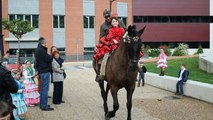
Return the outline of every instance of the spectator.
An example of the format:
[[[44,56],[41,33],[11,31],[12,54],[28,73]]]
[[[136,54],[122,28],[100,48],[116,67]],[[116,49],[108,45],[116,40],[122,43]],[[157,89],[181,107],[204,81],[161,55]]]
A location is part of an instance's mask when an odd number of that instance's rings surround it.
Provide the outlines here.
[[[2,65],[0,61],[0,101],[2,101],[6,102],[9,106],[9,107],[14,108],[14,105],[12,103],[12,99],[10,93],[16,93],[18,90],[18,86],[11,74],[11,71],[9,71],[4,67]],[[14,120],[14,117],[11,110],[11,120]]]
[[[25,100],[27,104],[27,106],[33,106],[39,103],[40,101],[40,95],[38,91],[38,87],[35,82],[34,77],[38,76],[37,75],[35,72],[35,70],[32,66],[30,61],[28,60],[25,61],[26,66],[24,70],[23,69],[24,83],[24,92]]]
[[[49,104],[48,106],[48,95],[50,79],[50,75],[51,69],[52,69],[51,64],[53,60],[53,59],[47,52],[46,42],[45,38],[41,37],[40,39],[39,37],[39,43],[37,48],[35,52],[36,64],[36,70],[37,70],[39,75],[40,75],[41,82],[40,93],[40,106],[41,110],[46,111],[51,111],[55,109],[53,108],[51,108]]]
[[[176,84],[176,94],[179,95],[183,95],[184,94],[183,90],[183,86],[186,81],[188,80],[189,72],[190,71],[186,70],[186,68],[184,64],[182,64],[181,63],[180,68],[178,75],[178,80]]]
[[[6,103],[2,101],[0,101],[0,120],[10,120],[11,119],[11,115],[10,114],[12,110],[10,106]]]
[[[164,76],[165,72],[165,68],[169,67],[167,65],[167,58],[166,54],[165,54],[163,49],[160,49],[160,55],[158,56],[157,67],[160,68],[160,74],[158,75],[163,76]]]
[[[146,67],[145,67],[143,62],[140,61],[139,64],[138,69],[139,67],[139,74],[138,85],[136,86],[140,87],[141,79],[142,81],[142,85],[143,87],[145,83],[145,79],[144,79],[146,71],[147,71]]]
[[[10,55],[9,51],[6,51],[6,53],[3,57],[1,61],[1,63],[4,67],[9,67],[6,69],[12,70],[9,68],[10,67],[6,65],[9,64],[9,53]]]
[[[24,120],[26,118],[26,114],[27,110],[26,104],[23,92],[23,86],[20,81],[20,72],[17,71],[19,70],[15,70],[14,72],[13,70],[14,76],[14,78],[18,86],[18,92],[16,93],[11,94],[13,102],[13,104],[17,107],[13,110],[13,114],[16,120]]]
[[[53,58],[53,55],[54,51],[58,51],[57,47],[56,46],[52,46],[50,50],[51,55]],[[62,63],[65,61],[59,56],[58,60]],[[53,82],[52,73],[54,71],[51,71],[51,82]]]
[[[52,71],[53,71],[52,75],[54,88],[53,93],[53,104],[60,104],[65,102],[62,100],[63,94],[63,82],[64,78],[63,74],[64,70],[62,63],[62,61],[60,61],[59,57],[59,53],[58,51],[54,51],[53,54],[53,59],[54,57],[52,64]]]

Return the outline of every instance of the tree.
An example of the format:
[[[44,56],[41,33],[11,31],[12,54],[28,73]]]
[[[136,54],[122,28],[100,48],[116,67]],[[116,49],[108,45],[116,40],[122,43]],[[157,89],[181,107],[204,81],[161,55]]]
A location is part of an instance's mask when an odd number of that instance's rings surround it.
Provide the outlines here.
[[[35,28],[31,27],[31,23],[28,21],[21,20],[19,19],[15,19],[11,21],[9,21],[5,19],[2,21],[3,29],[7,30],[13,34],[18,40],[18,52],[20,49],[20,40],[24,34],[25,34],[34,30],[34,29]]]
[[[18,69],[19,59],[20,43],[20,39],[21,39],[23,35],[34,30],[34,29],[35,28],[31,27],[31,23],[28,21],[26,21],[18,19],[14,19],[10,21],[6,19],[3,19],[2,22],[2,28],[5,30],[7,30],[15,36],[18,40],[18,50],[16,55],[17,57],[17,67]]]

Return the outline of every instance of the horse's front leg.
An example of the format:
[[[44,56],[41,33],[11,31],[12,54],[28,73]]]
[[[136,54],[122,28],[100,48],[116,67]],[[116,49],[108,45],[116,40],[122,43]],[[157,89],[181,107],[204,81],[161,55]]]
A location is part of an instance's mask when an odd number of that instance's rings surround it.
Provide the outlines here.
[[[108,112],[105,119],[107,120],[111,118],[112,117],[114,117],[116,112],[119,108],[119,104],[117,95],[118,89],[114,88],[109,88],[111,89],[111,93],[113,98],[113,110]]]
[[[132,96],[135,88],[128,88],[130,89],[126,88],[127,92],[127,104],[126,105],[128,110],[127,115],[127,120],[131,120],[131,116],[132,102]]]
[[[108,109],[107,100],[107,95],[108,91],[105,91],[104,88],[104,81],[103,80],[99,82],[99,86],[101,91],[101,95],[103,100],[103,104],[105,115],[108,113]]]

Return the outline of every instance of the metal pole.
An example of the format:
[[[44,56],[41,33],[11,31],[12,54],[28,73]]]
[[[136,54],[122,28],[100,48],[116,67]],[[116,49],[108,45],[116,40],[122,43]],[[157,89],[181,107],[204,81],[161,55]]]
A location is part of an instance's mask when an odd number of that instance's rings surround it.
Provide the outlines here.
[[[115,0],[110,0],[110,11],[112,14],[112,2],[117,1]]]
[[[2,26],[2,0],[0,0],[0,21],[1,19],[0,24],[0,51],[2,56],[4,56],[4,52],[3,41]]]
[[[77,47],[76,45],[77,49],[76,47],[77,51],[76,49],[77,59],[77,63],[79,61],[78,50],[78,41],[79,43],[78,38],[77,36],[76,41]]]
[[[110,0],[110,11],[111,13],[112,5],[112,0]]]

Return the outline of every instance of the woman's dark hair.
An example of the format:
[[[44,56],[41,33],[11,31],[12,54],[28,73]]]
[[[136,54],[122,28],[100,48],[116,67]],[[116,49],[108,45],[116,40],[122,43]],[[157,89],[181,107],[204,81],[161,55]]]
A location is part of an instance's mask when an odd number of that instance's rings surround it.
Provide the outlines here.
[[[2,101],[0,101],[0,118],[3,117],[4,117],[11,113],[11,109],[12,110],[10,106],[6,103]]]

